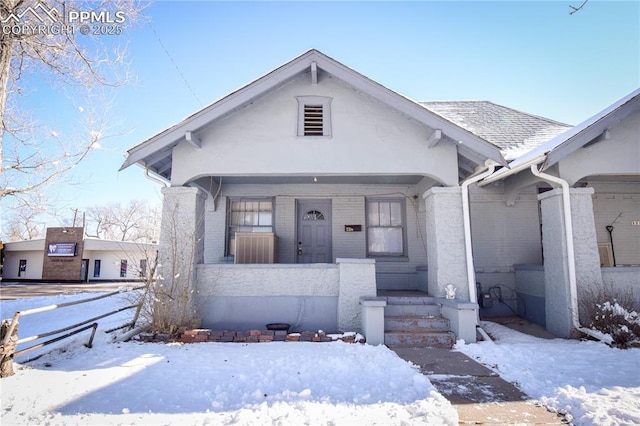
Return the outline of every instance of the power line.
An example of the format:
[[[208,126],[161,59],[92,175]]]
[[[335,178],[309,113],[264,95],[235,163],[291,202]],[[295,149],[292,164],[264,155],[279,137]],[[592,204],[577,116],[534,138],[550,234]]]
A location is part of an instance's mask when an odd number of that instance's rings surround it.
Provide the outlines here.
[[[204,104],[196,94],[182,72],[180,68],[176,62],[171,55],[153,26],[151,22],[148,23],[153,32],[159,44],[162,48],[169,59],[173,64],[179,75],[188,89],[191,94],[198,103],[200,107]]]

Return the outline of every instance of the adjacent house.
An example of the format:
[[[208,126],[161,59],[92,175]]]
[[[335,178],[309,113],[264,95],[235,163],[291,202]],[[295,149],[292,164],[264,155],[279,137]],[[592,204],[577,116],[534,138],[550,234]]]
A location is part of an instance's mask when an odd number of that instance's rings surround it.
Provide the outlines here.
[[[320,52],[312,49],[128,150],[122,169],[136,163],[166,182],[159,259],[164,280],[180,281],[193,306],[194,315],[208,328],[263,328],[265,323],[284,322],[299,330],[363,331],[370,342],[391,341],[390,327],[403,331],[403,326],[390,324],[420,305],[433,304],[448,321],[455,337],[475,342],[478,313],[500,314],[500,306],[515,311],[530,303],[529,313],[545,308],[545,294],[525,302],[518,279],[518,265],[537,265],[551,288],[569,285],[546,272],[549,252],[563,244],[559,236],[545,237],[546,222],[564,218],[555,211],[546,213],[545,199],[561,198],[560,190],[540,193],[559,184],[546,177],[545,167],[532,179],[524,176],[530,169],[517,166],[525,154],[553,141],[556,146],[541,152],[536,161],[562,148],[566,154],[550,165],[580,163],[578,144],[593,150],[616,142],[613,128],[604,144],[595,141],[591,131],[567,150],[559,142],[574,127],[488,102],[416,102],[385,87]],[[637,201],[638,161],[631,167],[637,151],[637,102],[633,103],[636,113],[611,124],[626,125],[635,142],[619,143],[622,157],[627,156],[632,181],[604,178],[605,183],[625,186]],[[640,264],[632,254],[625,262]]]
[[[558,336],[569,337],[580,326],[578,315],[580,305],[604,293],[620,297],[631,297],[640,302],[640,90],[636,90],[587,120],[517,158],[478,184],[484,189],[496,184],[503,186],[506,208],[517,206],[523,194],[530,188],[537,188],[542,229],[543,264],[514,264],[516,290],[521,305],[519,311],[521,315],[541,324]]]

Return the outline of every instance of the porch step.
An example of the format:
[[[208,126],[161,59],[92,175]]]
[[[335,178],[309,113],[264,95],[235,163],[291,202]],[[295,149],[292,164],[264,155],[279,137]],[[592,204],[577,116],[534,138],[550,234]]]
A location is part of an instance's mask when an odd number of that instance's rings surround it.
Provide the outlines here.
[[[388,296],[385,311],[385,344],[389,347],[438,347],[451,348],[455,343],[455,335],[450,330],[449,321],[441,316],[441,307],[433,297],[425,296]]]
[[[409,347],[432,347],[451,348],[455,343],[455,336],[451,331],[426,332],[404,331],[385,331],[385,345],[392,348]]]
[[[387,296],[387,303],[393,305],[438,305],[437,299],[434,297],[423,295],[425,296]]]
[[[411,304],[392,304],[392,302],[388,300],[385,309],[385,317],[390,316],[432,316],[434,317],[441,316],[441,309],[439,305],[435,304],[419,304],[415,305]]]
[[[449,321],[441,316],[387,316],[385,319],[385,331],[431,331],[435,332],[440,331],[450,331]]]

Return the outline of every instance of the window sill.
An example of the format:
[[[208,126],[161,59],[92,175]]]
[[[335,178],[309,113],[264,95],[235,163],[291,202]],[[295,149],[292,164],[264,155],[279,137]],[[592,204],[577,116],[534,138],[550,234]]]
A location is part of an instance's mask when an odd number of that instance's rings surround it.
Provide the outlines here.
[[[332,139],[332,135],[321,135],[323,136],[317,135],[312,136],[310,135],[307,136],[303,135],[297,135],[297,139],[302,140],[317,140],[328,139]]]

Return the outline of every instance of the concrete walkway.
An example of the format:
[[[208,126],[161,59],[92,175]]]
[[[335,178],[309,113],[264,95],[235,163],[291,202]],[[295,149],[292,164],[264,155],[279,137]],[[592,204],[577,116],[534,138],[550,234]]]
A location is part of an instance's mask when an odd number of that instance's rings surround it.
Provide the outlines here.
[[[436,389],[454,405],[459,415],[459,424],[469,424],[508,425],[518,424],[531,425],[556,425],[569,424],[561,416],[547,411],[545,407],[536,403],[512,384],[500,378],[497,374],[463,354],[452,350],[439,348],[392,348],[400,357],[420,367],[420,371],[427,376]]]

